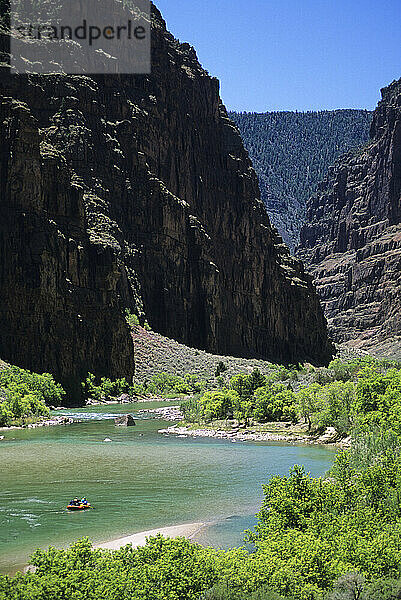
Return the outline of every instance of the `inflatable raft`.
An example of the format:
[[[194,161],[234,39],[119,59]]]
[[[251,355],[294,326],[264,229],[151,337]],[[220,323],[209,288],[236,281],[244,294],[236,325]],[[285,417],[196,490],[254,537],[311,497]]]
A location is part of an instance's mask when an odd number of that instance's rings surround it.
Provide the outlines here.
[[[67,506],[67,510],[74,511],[80,511],[88,509],[90,509],[93,507],[88,503],[89,504],[84,504],[80,503],[82,504],[70,504]]]

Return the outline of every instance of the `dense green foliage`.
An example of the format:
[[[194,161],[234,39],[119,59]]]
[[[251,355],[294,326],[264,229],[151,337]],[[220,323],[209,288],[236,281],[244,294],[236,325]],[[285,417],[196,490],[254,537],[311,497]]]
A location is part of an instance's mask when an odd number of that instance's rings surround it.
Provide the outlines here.
[[[85,397],[101,402],[106,401],[111,398],[117,398],[123,394],[127,394],[132,397],[141,396],[154,396],[154,395],[175,397],[182,394],[195,394],[203,390],[206,385],[196,375],[188,374],[183,377],[166,373],[160,373],[155,375],[148,381],[140,383],[128,383],[125,378],[120,379],[113,381],[106,377],[96,378],[93,374],[89,373],[86,379],[82,384]]]
[[[49,411],[48,406],[61,406],[65,392],[61,386],[55,382],[52,375],[45,373],[41,375],[14,366],[0,371],[0,426],[21,425],[30,420],[34,420],[39,417],[48,415]]]
[[[159,373],[153,376],[150,380],[140,384],[134,383],[130,384],[124,378],[113,381],[106,377],[102,377],[98,379],[90,372],[82,385],[84,392],[86,398],[90,398],[99,402],[103,402],[111,398],[116,398],[124,394],[131,396],[150,396],[154,395],[167,396],[176,396],[180,394],[195,394],[204,388],[204,383],[195,375],[185,375],[185,377],[181,377],[167,373]]]
[[[293,391],[280,383],[273,383],[270,385],[266,385],[256,390],[254,395],[255,403],[253,414],[254,419],[258,422],[275,421],[296,421],[295,395]]]
[[[394,430],[397,434],[401,434],[401,370],[397,368],[383,370],[383,365],[377,362],[362,361],[358,363],[342,364],[336,361],[328,370],[328,378],[340,377],[325,384],[314,383],[308,387],[301,388],[297,395],[297,410],[307,421],[310,429],[317,429],[333,426],[340,434],[350,433],[353,429],[366,430],[376,426]]]
[[[129,546],[115,553],[92,551],[88,540],[77,541],[68,552],[51,548],[48,552],[36,551],[32,563],[37,566],[37,573],[18,577],[11,581],[7,578],[0,578],[0,600],[7,600],[103,600],[160,600],[168,598],[172,600],[196,600],[202,591],[212,586],[217,579],[217,564],[212,558],[212,552],[204,551],[184,540],[177,541],[165,540],[159,536],[151,540],[146,547],[135,549]]]
[[[238,550],[223,552],[202,548],[184,539],[167,540],[159,536],[150,539],[145,547],[133,548],[129,545],[116,552],[93,550],[88,539],[79,540],[68,550],[59,550],[52,548],[45,552],[38,550],[33,556],[31,563],[36,566],[36,572],[17,576],[12,579],[0,576],[0,600],[192,600],[286,600],[264,584],[265,578],[259,568],[246,551]]]
[[[209,421],[221,419],[232,418],[234,411],[242,405],[239,394],[234,390],[223,389],[219,391],[207,391],[199,400],[200,412],[205,421]]]
[[[239,374],[232,377],[226,386],[219,390],[206,391],[202,397],[182,403],[181,407],[186,421],[193,422],[199,421],[210,422],[216,420],[235,419],[239,421],[243,421],[247,424],[252,421],[256,421],[262,423],[270,421],[292,421],[296,420],[295,394],[288,386],[281,382],[282,378],[293,379],[293,371],[284,369],[277,370],[274,376],[268,377],[261,374],[259,370],[255,369],[249,374]]]
[[[196,375],[188,374],[182,377],[165,373],[160,373],[152,377],[150,381],[145,383],[145,389],[147,393],[164,395],[169,394],[192,394],[200,392],[204,389],[204,382],[199,379]]]
[[[349,150],[358,147],[368,141],[372,113],[364,110],[338,110],[334,111],[309,112],[229,113],[230,118],[236,123],[259,178],[262,198],[266,204],[270,217],[287,243],[293,248],[299,242],[299,232],[304,220],[306,203],[326,174],[328,167],[334,163],[336,159]]]
[[[295,423],[303,419],[308,425],[309,433],[315,433],[333,426],[340,435],[349,435],[354,430],[365,431],[373,427],[391,428],[401,436],[401,364],[394,362],[365,358],[346,362],[335,360],[325,369],[305,371],[303,367],[279,368],[269,378],[263,375],[256,368],[251,374],[239,374],[232,377],[218,390],[207,391],[200,397],[190,399],[181,405],[185,420],[189,422],[209,422],[217,420],[234,419],[245,424],[287,421]]]
[[[351,450],[339,452],[328,478],[312,478],[300,467],[294,467],[289,477],[274,477],[264,488],[265,496],[255,534],[250,535],[266,559],[268,555],[273,567],[270,583],[279,589],[306,598],[321,598],[325,589],[337,588],[330,598],[355,598],[345,588],[358,584],[363,590],[359,598],[399,598],[393,592],[400,589],[401,561],[401,454],[400,438],[393,433],[378,429],[355,439]],[[347,573],[360,573],[362,577],[343,577]]]
[[[220,581],[207,591],[203,593],[200,600],[286,600],[283,596],[277,593],[269,586],[264,586],[253,592],[249,592],[244,595],[242,591],[237,586],[233,587],[228,580]]]
[[[125,378],[118,379],[113,381],[106,377],[96,378],[94,374],[89,373],[86,379],[82,384],[83,391],[86,398],[95,400],[99,402],[106,401],[110,398],[118,397],[123,394],[134,395],[134,390],[132,385],[127,382]]]

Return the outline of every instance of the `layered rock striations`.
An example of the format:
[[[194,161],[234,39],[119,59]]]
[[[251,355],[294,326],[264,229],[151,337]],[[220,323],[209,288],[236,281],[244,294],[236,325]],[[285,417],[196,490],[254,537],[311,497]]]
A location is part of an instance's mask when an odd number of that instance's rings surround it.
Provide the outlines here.
[[[155,330],[190,345],[216,352],[293,362],[306,359],[321,365],[330,359],[332,348],[328,340],[325,320],[312,284],[301,263],[293,259],[270,223],[260,198],[257,179],[236,127],[232,124],[220,99],[218,82],[200,67],[194,49],[173,39],[159,13],[153,9],[153,67],[151,76],[3,76],[1,125],[2,149],[0,248],[1,323],[0,356],[29,368],[48,369],[73,389],[86,371],[113,376],[131,376],[133,366],[132,341],[124,319],[125,308],[147,319]]]
[[[301,231],[301,246],[299,254],[310,267],[326,312],[331,332],[336,340],[380,354],[397,357],[401,357],[401,321],[399,317],[401,306],[401,79],[382,89],[382,98],[374,114],[370,143],[359,151],[345,156],[330,170],[327,177],[309,203],[307,213],[307,223]]]

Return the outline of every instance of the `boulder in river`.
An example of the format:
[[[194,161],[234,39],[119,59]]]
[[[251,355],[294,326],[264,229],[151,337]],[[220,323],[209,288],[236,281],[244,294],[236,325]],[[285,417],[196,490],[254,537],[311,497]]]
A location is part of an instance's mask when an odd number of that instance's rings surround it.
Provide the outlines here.
[[[136,425],[135,421],[132,415],[128,414],[127,415],[123,415],[115,418],[115,425],[120,426],[124,426],[128,427]]]

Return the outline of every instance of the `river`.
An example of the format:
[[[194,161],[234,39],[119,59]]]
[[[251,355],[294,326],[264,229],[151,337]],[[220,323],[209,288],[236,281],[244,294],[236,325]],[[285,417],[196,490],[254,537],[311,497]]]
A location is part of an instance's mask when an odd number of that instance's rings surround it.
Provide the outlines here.
[[[274,474],[287,474],[293,463],[302,464],[314,475],[321,475],[331,466],[334,455],[333,449],[315,446],[299,446],[275,443],[245,443],[205,438],[176,438],[158,434],[157,430],[166,426],[166,422],[152,419],[137,419],[137,426],[131,428],[115,427],[112,416],[123,413],[137,414],[138,409],[162,406],[142,403],[133,405],[113,405],[57,412],[83,420],[72,425],[2,432],[5,438],[0,444],[0,573],[13,573],[24,566],[35,548],[53,546],[65,547],[78,538],[88,536],[94,542],[100,542],[151,529],[189,522],[207,522],[212,524],[200,532],[196,541],[217,547],[232,547],[242,545],[242,531],[255,523],[254,515],[263,499],[262,485]],[[73,496],[85,496],[95,506],[95,510],[70,514],[64,507]]]

